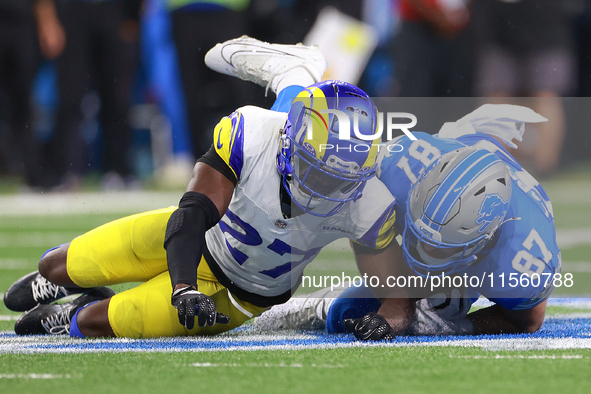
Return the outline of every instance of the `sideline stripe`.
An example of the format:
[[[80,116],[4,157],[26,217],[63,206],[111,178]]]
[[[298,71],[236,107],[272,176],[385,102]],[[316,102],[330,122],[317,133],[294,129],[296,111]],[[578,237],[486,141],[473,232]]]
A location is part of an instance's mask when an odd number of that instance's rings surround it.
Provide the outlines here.
[[[532,334],[464,336],[398,337],[393,342],[362,342],[355,340],[352,335],[331,335],[320,332],[282,332],[278,334],[261,334],[252,327],[242,327],[216,337],[161,338],[146,340],[118,339],[80,339],[61,336],[29,336],[19,337],[11,332],[0,333],[0,354],[75,353],[126,352],[197,352],[277,350],[330,349],[345,348],[408,347],[434,346],[439,347],[468,347],[491,351],[509,351],[591,349],[591,318],[549,318],[539,332]]]

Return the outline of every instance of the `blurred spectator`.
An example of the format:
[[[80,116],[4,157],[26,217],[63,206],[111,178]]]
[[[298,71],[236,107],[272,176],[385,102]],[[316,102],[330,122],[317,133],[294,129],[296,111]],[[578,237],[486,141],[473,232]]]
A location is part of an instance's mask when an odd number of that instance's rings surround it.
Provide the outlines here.
[[[75,188],[87,166],[86,147],[81,134],[81,125],[89,103],[100,108],[100,116],[103,146],[102,168],[106,174],[103,180],[105,188],[123,187],[131,175],[129,160],[129,152],[131,133],[128,122],[132,80],[137,63],[137,45],[138,27],[137,23],[140,1],[122,0],[58,0],[55,4],[59,20],[65,32],[65,45],[56,60],[59,103],[54,134],[49,144],[48,164],[62,182],[61,187],[65,189]],[[98,92],[100,102],[84,99],[93,88]]]
[[[35,188],[48,186],[49,179],[42,172],[40,145],[36,138],[32,121],[32,109],[30,104],[32,84],[41,59],[39,55],[39,42],[44,55],[49,58],[55,57],[55,53],[60,50],[60,32],[59,27],[43,24],[43,16],[47,10],[47,1],[0,0],[0,165],[10,172],[14,172],[24,175],[28,184]],[[38,22],[40,42],[37,37],[35,15]]]
[[[246,103],[246,91],[250,88],[247,83],[215,72],[206,67],[203,59],[207,50],[216,44],[248,33],[248,15],[246,11],[251,0],[165,0],[172,18],[173,37],[177,52],[192,139],[192,143],[195,156],[199,157],[207,151],[212,143],[212,130],[221,117],[227,115],[234,109]]]
[[[481,96],[494,96],[505,97],[516,96],[535,97],[529,105],[535,110],[548,118],[549,122],[541,124],[537,127],[537,133],[526,133],[519,149],[515,153],[519,160],[525,163],[524,168],[530,162],[529,169],[541,176],[552,172],[558,165],[564,137],[564,114],[561,102],[557,97],[573,93],[574,71],[574,58],[572,50],[571,24],[566,8],[568,0],[478,0],[473,4],[473,15],[479,41],[477,82],[476,93]]]
[[[575,13],[574,26],[576,40],[576,45],[578,57],[578,77],[577,96],[586,97],[591,97],[591,0],[578,0],[578,2],[573,4]]]
[[[455,97],[470,96],[473,70],[472,60],[473,56],[471,35],[469,31],[470,14],[467,0],[399,0],[398,4],[401,21],[400,30],[395,37],[393,44],[393,54],[395,61],[396,76],[399,84],[399,95],[403,97]]]

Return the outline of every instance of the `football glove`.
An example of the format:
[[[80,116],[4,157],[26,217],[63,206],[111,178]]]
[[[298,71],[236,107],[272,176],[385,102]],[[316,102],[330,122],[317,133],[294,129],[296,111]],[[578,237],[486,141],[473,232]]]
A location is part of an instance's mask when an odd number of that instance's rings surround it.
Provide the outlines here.
[[[375,341],[384,340],[391,340],[396,336],[394,331],[384,317],[374,312],[371,312],[360,318],[356,319],[345,319],[343,323],[347,331],[353,333],[357,339],[366,341],[367,340]]]
[[[416,319],[411,326],[412,332],[416,335],[469,335],[474,333],[474,327],[472,321],[466,317],[471,307],[471,302],[465,291],[461,291],[458,289],[454,289],[449,293],[440,293],[430,297],[417,301],[416,306]]]
[[[217,312],[215,302],[208,296],[200,292],[193,287],[187,286],[173,292],[171,300],[172,304],[178,311],[179,322],[190,331],[194,326],[195,314],[197,314],[199,327],[204,327],[207,325],[212,326],[217,323],[226,324],[230,322],[230,317],[222,313]]]

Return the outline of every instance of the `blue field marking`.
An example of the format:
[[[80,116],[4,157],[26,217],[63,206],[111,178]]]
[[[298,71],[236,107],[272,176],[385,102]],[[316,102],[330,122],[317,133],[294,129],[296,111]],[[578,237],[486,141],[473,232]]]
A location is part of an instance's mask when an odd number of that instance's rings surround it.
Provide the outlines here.
[[[452,346],[461,347],[474,347],[493,351],[506,350],[579,349],[591,349],[591,313],[587,312],[591,307],[591,298],[556,298],[549,300],[548,305],[569,308],[573,313],[548,317],[540,330],[533,334],[517,334],[462,336],[401,336],[390,342],[359,342],[350,334],[330,335],[322,331],[297,331],[259,332],[251,326],[243,326],[226,333],[211,337],[181,337],[138,340],[128,339],[81,339],[62,336],[29,336],[19,337],[12,331],[0,332],[0,354],[13,353],[33,354],[38,353],[88,353],[111,352],[202,352],[229,351],[282,350],[372,347]],[[477,305],[484,307],[490,304],[484,300],[478,300]],[[576,313],[577,308],[582,313]]]
[[[88,353],[111,352],[192,352],[274,350],[288,350],[330,348],[373,347],[446,346],[478,347],[488,350],[520,350],[553,349],[591,349],[591,317],[559,318],[548,318],[542,329],[534,334],[506,335],[397,337],[393,342],[359,342],[351,335],[330,335],[320,331],[310,332],[295,332],[263,333],[257,332],[251,327],[242,327],[217,337],[165,338],[142,340],[118,339],[107,340],[75,339],[67,337],[34,336],[20,337],[10,332],[0,333],[0,353]]]

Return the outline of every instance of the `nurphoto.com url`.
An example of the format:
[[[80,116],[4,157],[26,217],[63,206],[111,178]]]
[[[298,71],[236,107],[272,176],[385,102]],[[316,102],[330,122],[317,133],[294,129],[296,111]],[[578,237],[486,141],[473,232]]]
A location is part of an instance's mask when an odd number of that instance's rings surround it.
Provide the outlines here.
[[[354,276],[349,276],[342,273],[341,276],[336,275],[324,276],[302,276],[301,286],[305,288],[325,288],[329,287],[333,290],[340,287],[401,288],[411,288],[435,290],[439,288],[480,288],[484,287],[491,288],[497,287],[502,288],[533,287],[537,288],[541,286],[545,288],[550,286],[557,287],[573,287],[573,273],[541,273],[523,274],[513,273],[509,274],[503,273],[484,273],[480,276],[470,276],[465,273],[461,275],[444,275],[432,276],[428,273],[425,277],[419,275],[401,276],[389,276],[384,279],[377,276],[360,275]]]

